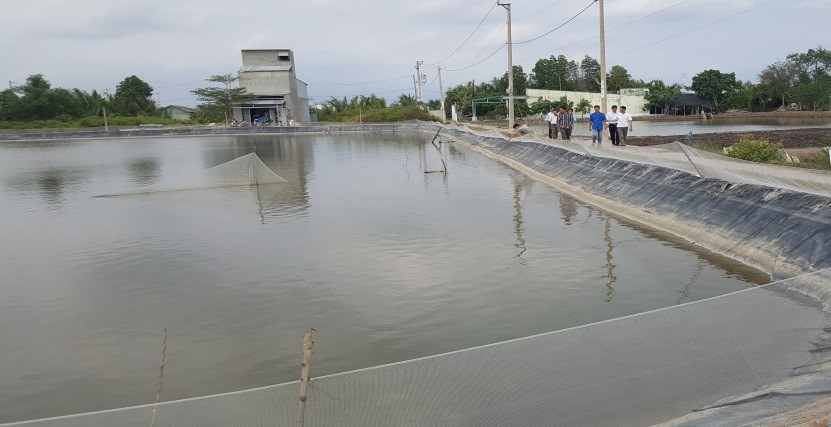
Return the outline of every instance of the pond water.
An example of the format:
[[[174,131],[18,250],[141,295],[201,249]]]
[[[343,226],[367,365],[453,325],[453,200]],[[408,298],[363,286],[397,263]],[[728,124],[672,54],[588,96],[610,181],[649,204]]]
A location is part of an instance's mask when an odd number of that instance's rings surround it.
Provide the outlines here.
[[[154,402],[157,387],[163,328],[168,327],[163,401],[293,381],[299,377],[301,339],[306,328],[316,328],[313,376],[414,358],[613,318],[723,294],[767,281],[759,272],[613,217],[460,146],[443,143],[441,152],[429,144],[428,134],[381,134],[205,137],[0,143],[0,343],[0,423]],[[289,183],[254,187],[232,187],[105,198],[91,197],[156,184],[174,184],[181,178],[256,150],[262,161]],[[450,173],[423,173],[440,168],[442,156]]]
[[[643,136],[654,136],[687,135],[689,131],[694,134],[724,132],[736,132],[793,129],[814,128],[831,128],[831,119],[827,118],[720,118],[709,120],[697,119],[681,121],[653,121],[639,120],[635,115],[633,125],[634,130],[630,135]],[[576,113],[578,121],[574,128],[573,135],[591,137],[588,127],[588,115],[581,117]],[[532,129],[539,135],[547,135],[547,127],[533,124]]]

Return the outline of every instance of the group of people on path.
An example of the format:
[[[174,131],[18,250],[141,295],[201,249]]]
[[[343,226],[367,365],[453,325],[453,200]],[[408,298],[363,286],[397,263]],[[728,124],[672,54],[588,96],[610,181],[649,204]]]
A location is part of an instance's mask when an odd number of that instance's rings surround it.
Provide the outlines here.
[[[594,105],[594,111],[589,117],[589,128],[592,135],[592,145],[602,145],[604,129],[608,129],[612,145],[619,146],[626,146],[626,139],[628,132],[632,131],[632,115],[626,112],[626,107],[621,105],[619,113],[617,105],[613,105],[609,114],[601,112],[599,105]],[[574,124],[576,120],[572,110],[561,106],[558,113],[556,108],[552,107],[544,119],[548,123],[549,139],[557,139],[561,136],[563,140],[570,140]],[[522,135],[532,133],[527,121],[523,120],[523,124],[516,123],[513,128],[513,132],[509,139]]]
[[[570,140],[572,132],[573,126],[576,120],[572,109],[565,110],[567,109],[565,107],[561,107],[558,113],[555,107],[552,107],[544,119],[544,121],[548,122],[549,134],[549,138],[554,139],[558,139],[558,134],[561,135],[563,140]]]
[[[629,131],[632,131],[632,118],[631,114],[627,113],[625,106],[621,106],[619,113],[616,104],[611,107],[612,111],[607,114],[600,111],[600,105],[594,105],[594,111],[589,117],[589,125],[592,136],[592,145],[602,145],[604,129],[608,128],[612,145],[619,146],[626,146],[626,139]]]

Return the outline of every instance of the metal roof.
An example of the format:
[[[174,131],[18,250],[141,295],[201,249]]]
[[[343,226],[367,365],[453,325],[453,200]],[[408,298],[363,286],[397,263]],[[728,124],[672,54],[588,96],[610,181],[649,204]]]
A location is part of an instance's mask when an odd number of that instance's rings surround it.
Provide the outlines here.
[[[236,107],[250,108],[253,107],[276,106],[281,106],[285,104],[285,100],[256,100],[246,103],[237,104]]]
[[[290,71],[292,66],[290,65],[243,65],[239,70],[239,72],[260,72],[283,71]]]

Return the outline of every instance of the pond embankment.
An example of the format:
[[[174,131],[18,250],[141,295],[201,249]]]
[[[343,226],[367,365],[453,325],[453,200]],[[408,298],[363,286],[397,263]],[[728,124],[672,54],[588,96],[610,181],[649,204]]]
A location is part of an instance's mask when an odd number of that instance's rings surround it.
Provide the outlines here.
[[[509,165],[564,192],[614,214],[679,237],[712,251],[732,258],[763,271],[776,280],[831,267],[831,198],[750,184],[729,183],[718,179],[702,178],[677,170],[607,158],[590,157],[538,142],[518,141],[508,142],[502,138],[475,135],[461,130],[448,130],[450,134],[486,155]]]
[[[741,138],[746,136],[756,139],[767,140],[772,143],[781,143],[785,149],[823,147],[831,145],[831,128],[802,128],[798,129],[767,130],[732,132],[700,133],[693,135],[692,142],[696,144],[725,147],[737,143]],[[676,141],[686,142],[687,135],[655,136],[641,136],[630,134],[627,139],[628,144],[641,146],[658,145]]]

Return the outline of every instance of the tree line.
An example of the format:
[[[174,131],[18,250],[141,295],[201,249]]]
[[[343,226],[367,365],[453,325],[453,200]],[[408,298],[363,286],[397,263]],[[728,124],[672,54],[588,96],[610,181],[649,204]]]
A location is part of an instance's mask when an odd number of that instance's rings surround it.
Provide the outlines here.
[[[53,88],[41,73],[27,77],[25,84],[11,87],[0,92],[0,120],[7,121],[64,120],[68,121],[91,116],[100,116],[106,108],[109,114],[125,116],[152,115],[156,114],[156,107],[151,98],[153,91],[149,85],[135,76],[127,77],[118,85],[114,94],[102,94],[95,90],[89,92],[78,89]]]
[[[690,90],[710,102],[716,111],[735,109],[754,111],[771,111],[781,108],[805,110],[831,110],[831,52],[820,46],[807,52],[789,54],[786,59],[767,66],[758,75],[758,83],[737,80],[735,74],[712,69],[703,71],[695,75],[689,88],[678,83],[668,84],[661,80],[646,81],[634,78],[623,65],[613,65],[606,75],[608,93],[617,93],[624,88],[646,88],[647,107],[658,109],[666,113],[670,111],[670,105],[679,100],[684,90]],[[525,95],[527,88],[600,93],[600,62],[588,55],[580,61],[569,60],[563,55],[539,59],[527,75],[520,66],[514,66],[514,94]],[[502,96],[507,92],[507,72],[502,76],[477,84],[473,81],[449,88],[446,98],[446,109],[455,104],[462,114],[470,116],[472,99]],[[515,115],[537,114],[548,111],[551,106],[573,108],[578,112],[587,111],[588,100],[582,100],[576,104],[564,98],[555,101],[531,100],[530,104],[523,100],[515,102]],[[505,104],[477,105],[477,116],[504,116],[507,112]]]
[[[623,65],[613,65],[607,74],[607,89],[614,94],[624,88],[646,88],[647,107],[669,112],[670,106],[680,98],[683,90],[688,89],[711,102],[716,111],[735,109],[754,111],[770,111],[782,108],[805,110],[831,110],[831,52],[819,46],[806,52],[789,54],[786,59],[766,66],[758,75],[758,83],[737,80],[735,74],[711,69],[695,74],[689,87],[666,83],[661,80],[646,81],[634,78]],[[52,87],[42,74],[28,76],[25,83],[0,91],[0,122],[28,122],[42,120],[70,121],[102,116],[104,109],[112,117],[163,117],[164,113],[153,100],[153,88],[135,75],[129,76],[118,84],[114,94]],[[525,73],[521,66],[513,66],[514,94],[524,96],[528,88],[571,91],[600,92],[600,64],[588,54],[581,61],[569,60],[563,55],[538,59],[530,73]],[[232,87],[238,77],[229,74],[211,76],[207,81],[221,86],[191,90],[200,102],[195,119],[199,121],[227,121],[233,105],[254,98],[241,87]],[[471,104],[474,99],[503,96],[507,93],[508,81],[506,73],[488,81],[464,83],[446,90],[445,105],[448,114],[455,103],[460,114],[468,116],[472,114]],[[385,100],[374,95],[354,97],[350,100],[331,98],[318,113],[322,120],[354,115],[352,110],[374,110],[388,108]],[[564,106],[582,112],[591,107],[585,99],[575,104],[564,98],[556,101],[518,100],[515,104],[515,114],[522,116],[548,111],[550,107]],[[503,116],[507,114],[506,104],[499,102],[477,106],[477,116]],[[402,95],[388,107],[418,107],[416,100],[410,95]],[[430,100],[427,104],[430,109],[440,109],[439,100]]]

